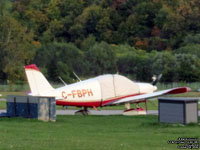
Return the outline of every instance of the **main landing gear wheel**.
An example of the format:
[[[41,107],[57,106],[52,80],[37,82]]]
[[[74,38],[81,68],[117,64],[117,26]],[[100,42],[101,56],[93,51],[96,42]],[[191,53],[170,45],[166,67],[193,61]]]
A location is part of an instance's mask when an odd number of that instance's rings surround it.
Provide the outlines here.
[[[88,107],[83,107],[85,108],[76,112],[75,111],[75,115],[82,115],[87,116],[85,115],[90,115],[92,113],[86,108]]]
[[[137,101],[136,106],[138,108],[132,109],[134,108],[130,108],[130,103],[125,104],[126,109],[123,113],[123,115],[131,116],[138,115],[146,115],[147,113],[147,109],[146,100],[138,102]],[[145,104],[146,109],[143,109],[141,106],[140,108],[138,104],[142,102],[146,103]]]
[[[140,107],[141,108],[131,109],[125,110],[123,113],[123,115],[131,116],[136,115],[146,115],[147,113],[147,111]]]

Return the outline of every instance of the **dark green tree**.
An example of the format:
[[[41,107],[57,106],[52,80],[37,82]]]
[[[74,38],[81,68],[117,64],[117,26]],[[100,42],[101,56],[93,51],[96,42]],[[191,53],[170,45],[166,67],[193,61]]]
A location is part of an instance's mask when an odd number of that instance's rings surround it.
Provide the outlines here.
[[[81,51],[75,46],[73,44],[67,43],[59,43],[53,42],[55,43],[49,43],[41,47],[37,50],[36,56],[34,62],[35,63],[42,68],[47,68],[47,72],[46,70],[49,79],[51,80],[58,81],[58,76],[61,76],[65,81],[69,83],[73,82],[72,80],[74,77],[73,72],[75,72],[80,75],[82,75],[84,72],[83,55]]]
[[[33,59],[34,55],[34,45],[32,44],[33,40],[32,32],[28,32],[26,28],[24,27],[12,17],[10,16],[0,16],[0,62],[1,60],[0,66],[0,70],[1,74],[4,74],[4,78],[6,78],[12,82],[10,83],[12,83],[18,80],[24,80],[25,78],[24,70],[23,66],[27,64]]]
[[[109,73],[115,73],[117,72],[116,67],[116,58],[115,54],[110,45],[104,42],[100,42],[102,43],[97,43],[86,52],[85,57],[85,62],[86,60],[88,64],[89,72],[87,72],[91,75],[99,75]]]
[[[177,75],[176,80],[177,81],[181,81],[192,82],[199,81],[200,79],[200,69],[199,71],[200,65],[200,60],[197,56],[190,54],[176,54],[175,57],[175,67]]]

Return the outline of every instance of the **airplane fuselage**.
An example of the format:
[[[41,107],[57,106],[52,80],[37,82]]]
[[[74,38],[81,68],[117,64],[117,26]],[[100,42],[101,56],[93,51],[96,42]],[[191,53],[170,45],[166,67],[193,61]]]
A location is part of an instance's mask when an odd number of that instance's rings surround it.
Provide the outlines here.
[[[79,82],[72,84],[56,89],[53,90],[48,93],[45,94],[47,95],[52,94],[52,96],[56,97],[56,104],[59,105],[77,106],[94,107],[98,107],[102,106],[107,103],[115,100],[127,97],[139,95],[143,94],[152,93],[157,89],[156,87],[150,84],[146,83],[137,83],[132,81],[125,77],[118,75],[104,75],[98,77]],[[100,81],[104,78],[109,81],[104,83]],[[125,82],[123,82],[119,84],[116,78]],[[119,86],[121,85],[120,84],[126,84],[124,85]]]

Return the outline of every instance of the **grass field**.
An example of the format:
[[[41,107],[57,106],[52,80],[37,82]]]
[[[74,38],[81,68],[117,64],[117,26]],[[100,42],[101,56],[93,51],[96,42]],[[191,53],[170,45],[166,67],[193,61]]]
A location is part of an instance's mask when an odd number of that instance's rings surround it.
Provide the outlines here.
[[[57,122],[45,122],[34,120],[18,118],[0,118],[0,150],[12,150],[10,149],[19,150],[69,150],[117,150],[166,150],[177,149],[177,144],[168,144],[168,140],[176,140],[180,137],[186,137],[191,138],[196,137],[200,137],[200,129],[198,124],[192,124],[184,126],[182,125],[162,124],[158,123],[157,116],[136,116],[132,117],[124,116],[57,116]]]
[[[168,140],[176,140],[180,137],[193,138],[197,137],[200,138],[200,124],[191,124],[186,126],[175,124],[162,124],[158,123],[158,116],[154,116],[150,115],[146,116],[133,116],[131,117],[119,115],[117,116],[57,116],[57,122],[44,122],[32,119],[12,118],[0,118],[0,150],[46,150],[118,150],[157,150],[166,150],[177,149],[178,144],[168,144]],[[173,95],[179,97],[200,97],[200,92],[190,92],[185,94]],[[147,102],[149,110],[156,110],[158,105],[158,100]],[[25,92],[6,92],[0,92],[5,99],[7,95],[24,95]],[[119,106],[99,108],[102,109],[124,109],[124,105]],[[6,101],[0,101],[0,109],[6,109]],[[57,109],[63,109],[62,106],[57,106]],[[75,107],[70,107],[67,109],[78,109]]]

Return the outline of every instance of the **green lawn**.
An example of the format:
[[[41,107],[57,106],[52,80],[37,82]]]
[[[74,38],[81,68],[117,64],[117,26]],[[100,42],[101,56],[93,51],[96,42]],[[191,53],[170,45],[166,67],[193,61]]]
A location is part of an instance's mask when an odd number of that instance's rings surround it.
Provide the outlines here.
[[[0,98],[6,98],[8,94],[9,95],[25,95],[27,93],[25,92],[4,92],[0,91],[0,93],[2,96]]]
[[[68,150],[116,150],[144,150],[148,149],[157,150],[167,150],[176,149],[177,144],[167,144],[168,140],[176,140],[180,137],[200,137],[200,130],[199,125],[195,124],[185,126],[181,125],[163,124],[159,124],[158,121],[157,116],[136,116],[132,117],[124,116],[57,116],[57,122],[45,122],[34,120],[18,118],[0,118],[0,150],[12,150],[10,149],[19,150]]]

